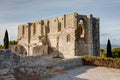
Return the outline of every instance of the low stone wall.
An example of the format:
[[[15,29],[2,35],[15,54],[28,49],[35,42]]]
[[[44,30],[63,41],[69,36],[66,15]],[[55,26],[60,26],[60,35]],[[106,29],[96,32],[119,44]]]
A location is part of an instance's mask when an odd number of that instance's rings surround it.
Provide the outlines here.
[[[0,80],[5,78],[6,76],[3,75],[10,75],[12,80],[35,80],[33,79],[40,80],[49,77],[55,74],[54,72],[57,70],[63,70],[78,66],[82,65],[82,61],[81,57],[77,57],[68,59],[54,58],[53,58],[49,56],[44,56],[28,57],[21,57],[13,53],[12,54],[10,50],[0,50],[0,76]],[[1,78],[1,76],[2,76],[4,77]]]
[[[23,66],[31,67],[36,66],[45,66],[43,67],[52,66],[59,66],[67,68],[67,67],[70,68],[68,67],[73,67],[77,66],[82,65],[82,61],[81,57],[77,57],[68,59],[54,58],[47,56],[39,56],[37,57],[31,57],[21,58],[20,61],[20,65]]]
[[[15,67],[19,66],[20,61],[20,57],[13,53],[12,54],[10,50],[0,50],[0,69],[3,68],[11,67]]]

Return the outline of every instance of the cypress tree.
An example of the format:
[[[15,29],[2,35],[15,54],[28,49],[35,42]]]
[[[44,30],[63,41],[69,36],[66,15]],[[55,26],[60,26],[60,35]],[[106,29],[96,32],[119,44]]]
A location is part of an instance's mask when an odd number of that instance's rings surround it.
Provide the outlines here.
[[[107,46],[107,57],[112,57],[111,44],[110,39],[108,39]]]
[[[3,41],[4,43],[4,48],[7,49],[9,48],[9,42],[8,31],[6,29]]]

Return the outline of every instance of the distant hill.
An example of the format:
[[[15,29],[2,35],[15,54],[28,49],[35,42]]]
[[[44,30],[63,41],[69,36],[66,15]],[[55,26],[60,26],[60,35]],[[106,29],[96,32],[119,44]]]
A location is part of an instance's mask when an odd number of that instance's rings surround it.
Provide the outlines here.
[[[106,49],[107,45],[108,44],[100,44],[100,48],[105,49]],[[113,43],[112,48],[115,48],[120,47],[120,45],[116,45],[114,44]]]

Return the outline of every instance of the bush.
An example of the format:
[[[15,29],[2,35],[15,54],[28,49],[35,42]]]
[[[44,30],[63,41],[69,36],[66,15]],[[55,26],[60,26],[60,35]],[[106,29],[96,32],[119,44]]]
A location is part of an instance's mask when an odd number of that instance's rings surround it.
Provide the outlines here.
[[[100,49],[100,56],[102,57],[106,57],[106,51],[104,49]]]
[[[2,45],[0,45],[0,49],[4,49],[4,46]]]
[[[89,65],[96,66],[100,66],[107,67],[116,68],[120,69],[120,58],[109,58],[103,57],[89,56],[83,56],[82,59],[84,65]]]
[[[113,48],[112,51],[112,58],[120,58],[120,48]],[[100,56],[102,57],[106,57],[106,50],[102,49],[100,49]]]
[[[120,48],[113,48],[112,51],[112,57],[115,58],[120,58]]]
[[[14,40],[10,40],[9,43],[9,45],[16,45],[17,43],[18,42]]]

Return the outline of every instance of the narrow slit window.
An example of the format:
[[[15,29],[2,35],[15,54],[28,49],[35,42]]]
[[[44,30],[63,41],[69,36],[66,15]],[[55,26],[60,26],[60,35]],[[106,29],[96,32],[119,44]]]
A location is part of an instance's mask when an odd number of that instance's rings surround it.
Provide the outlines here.
[[[59,22],[58,25],[58,32],[62,31],[61,30],[61,22]]]
[[[50,31],[49,20],[47,23],[47,32],[50,33]]]
[[[24,35],[24,29],[25,27],[23,25],[22,30],[22,35]]]
[[[33,35],[37,34],[36,33],[36,25],[34,23],[33,30]]]
[[[71,41],[71,37],[69,33],[67,36],[67,42],[70,42]]]

